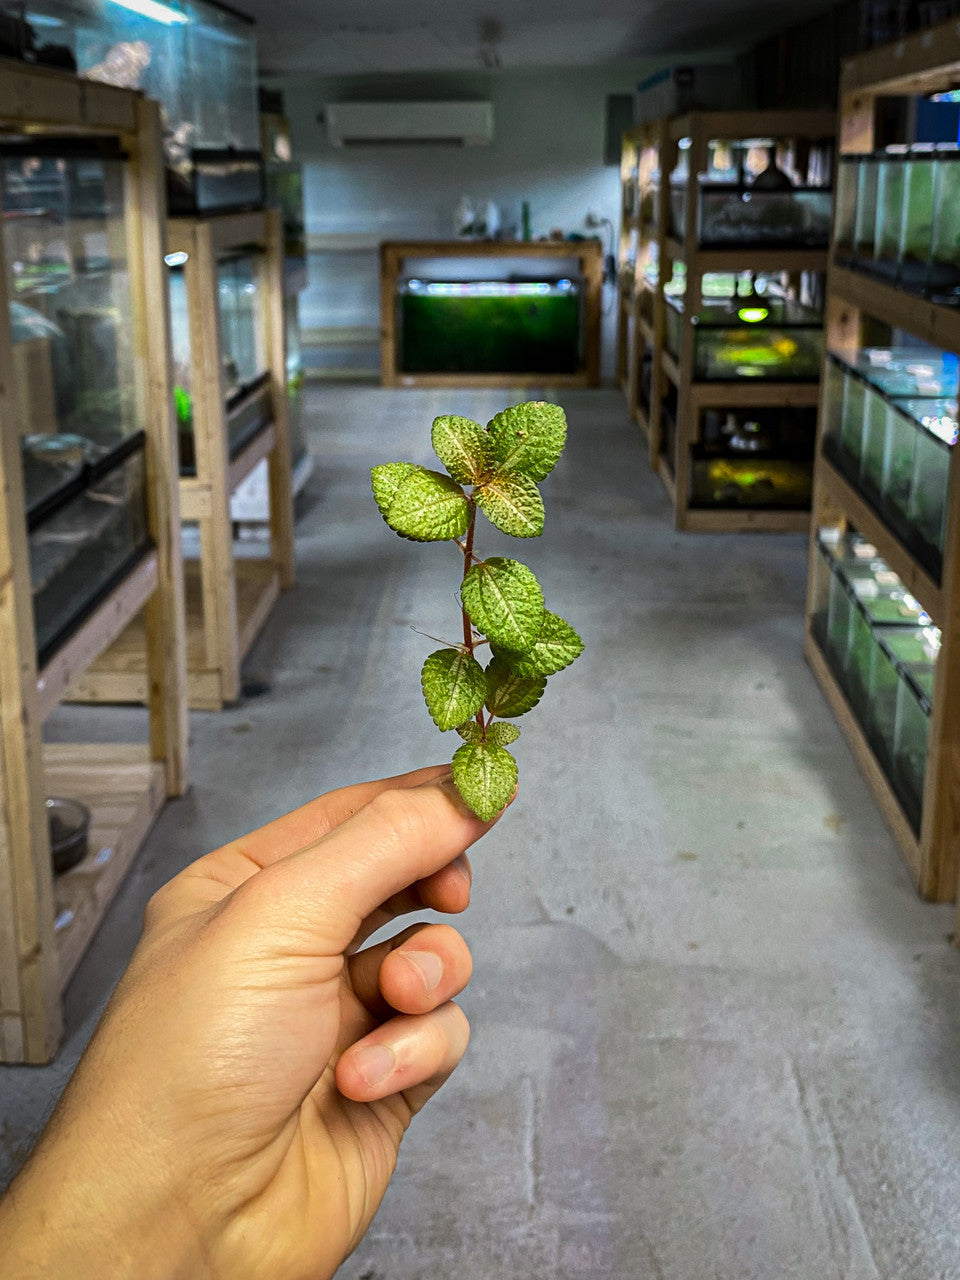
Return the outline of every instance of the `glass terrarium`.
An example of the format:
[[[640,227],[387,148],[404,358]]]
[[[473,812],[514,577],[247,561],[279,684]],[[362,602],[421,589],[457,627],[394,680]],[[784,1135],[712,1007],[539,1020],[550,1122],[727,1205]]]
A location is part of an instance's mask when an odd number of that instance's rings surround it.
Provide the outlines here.
[[[38,651],[42,664],[147,547],[149,540],[143,476],[144,437],[137,388],[124,201],[124,160],[106,148],[52,141],[0,144],[0,183],[13,361],[12,414],[20,439]]]
[[[162,104],[171,211],[195,212],[262,204],[263,198],[262,166],[259,154],[259,120],[255,31],[251,22],[235,11],[205,0],[72,0],[32,0],[28,8],[16,6],[35,38],[68,46],[81,76],[130,89],[139,89]]]
[[[707,247],[763,246],[768,247],[826,247],[829,241],[832,209],[832,193],[828,188],[796,186],[772,159],[752,180],[733,183],[705,182],[699,188],[698,238],[701,245]]]
[[[822,318],[819,312],[793,301],[758,296],[707,300],[694,319],[694,377],[700,380],[734,380],[743,378],[778,381],[814,381],[819,379],[823,345]],[[667,295],[667,347],[678,326],[677,314],[682,314],[683,299]]]
[[[875,631],[868,690],[868,707],[865,724],[872,747],[888,774],[892,774],[895,748],[896,712],[900,686],[905,678],[905,670],[929,670],[931,693],[933,672],[940,647],[940,631],[929,625],[921,627],[877,627]]]
[[[306,235],[303,196],[302,171],[301,166],[292,164],[271,164],[265,170],[266,197],[267,205],[280,208],[283,220],[284,258],[302,260],[306,258]]]
[[[945,538],[949,491],[951,452],[958,439],[958,417],[956,400],[909,400],[899,406],[921,427],[913,432],[915,437],[906,518],[919,558],[926,563],[936,578],[940,577]]]
[[[403,279],[398,286],[399,333],[398,366],[404,373],[576,373],[581,364],[581,288],[575,279],[478,280],[447,280],[418,278]]]
[[[691,505],[700,508],[805,510],[811,501],[816,410],[766,407],[747,410],[704,410],[701,415],[698,445],[693,446],[691,458]]]
[[[262,322],[260,253],[250,252],[223,256],[217,262],[217,296],[221,350],[221,375],[224,391],[230,457],[234,458],[270,420],[269,374]],[[181,471],[189,475],[196,470],[193,428],[192,366],[186,286],[183,265],[174,264],[169,271],[175,404],[178,422]]]

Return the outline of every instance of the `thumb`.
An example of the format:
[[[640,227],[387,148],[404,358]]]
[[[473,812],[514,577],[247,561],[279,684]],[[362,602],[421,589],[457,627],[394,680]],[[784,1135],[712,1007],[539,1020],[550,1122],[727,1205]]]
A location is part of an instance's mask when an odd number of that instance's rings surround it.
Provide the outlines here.
[[[235,891],[230,913],[250,911],[257,936],[269,944],[270,929],[288,945],[301,935],[315,955],[319,946],[328,955],[340,955],[348,948],[364,919],[395,894],[446,866],[489,830],[494,822],[483,822],[466,808],[450,777],[409,788],[392,788],[381,792],[317,842],[264,868]]]

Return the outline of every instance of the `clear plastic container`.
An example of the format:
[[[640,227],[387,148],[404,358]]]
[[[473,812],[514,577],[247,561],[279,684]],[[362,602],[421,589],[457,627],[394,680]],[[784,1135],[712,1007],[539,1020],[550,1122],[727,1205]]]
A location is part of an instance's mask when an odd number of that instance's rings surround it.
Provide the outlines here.
[[[927,284],[932,240],[935,162],[932,148],[922,149],[914,147],[904,165],[904,188],[901,225],[898,248],[897,281],[900,286],[915,292],[925,291]]]
[[[892,280],[896,278],[899,260],[899,247],[903,216],[906,162],[906,147],[891,148],[880,158],[877,191],[877,209],[874,245],[874,257],[871,267],[873,273],[883,278]]]

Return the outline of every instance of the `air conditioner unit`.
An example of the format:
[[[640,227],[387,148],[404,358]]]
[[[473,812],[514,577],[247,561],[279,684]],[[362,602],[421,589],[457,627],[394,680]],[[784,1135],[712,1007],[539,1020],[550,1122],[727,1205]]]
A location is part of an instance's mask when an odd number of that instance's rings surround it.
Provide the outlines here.
[[[435,144],[470,146],[490,144],[493,137],[493,103],[481,101],[434,101],[430,102],[353,102],[328,104],[325,111],[328,139],[332,146]]]

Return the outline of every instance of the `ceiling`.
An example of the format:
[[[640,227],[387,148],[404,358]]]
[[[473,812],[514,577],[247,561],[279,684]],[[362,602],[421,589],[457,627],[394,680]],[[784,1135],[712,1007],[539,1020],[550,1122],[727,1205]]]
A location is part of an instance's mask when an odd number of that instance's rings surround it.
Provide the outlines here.
[[[691,56],[739,51],[772,33],[832,7],[831,0],[793,0],[789,7],[778,0],[596,0],[590,7],[578,0],[408,0],[237,0],[238,5],[258,21],[261,74],[279,76],[392,74],[510,69],[539,66],[591,66],[675,55],[689,60]]]

